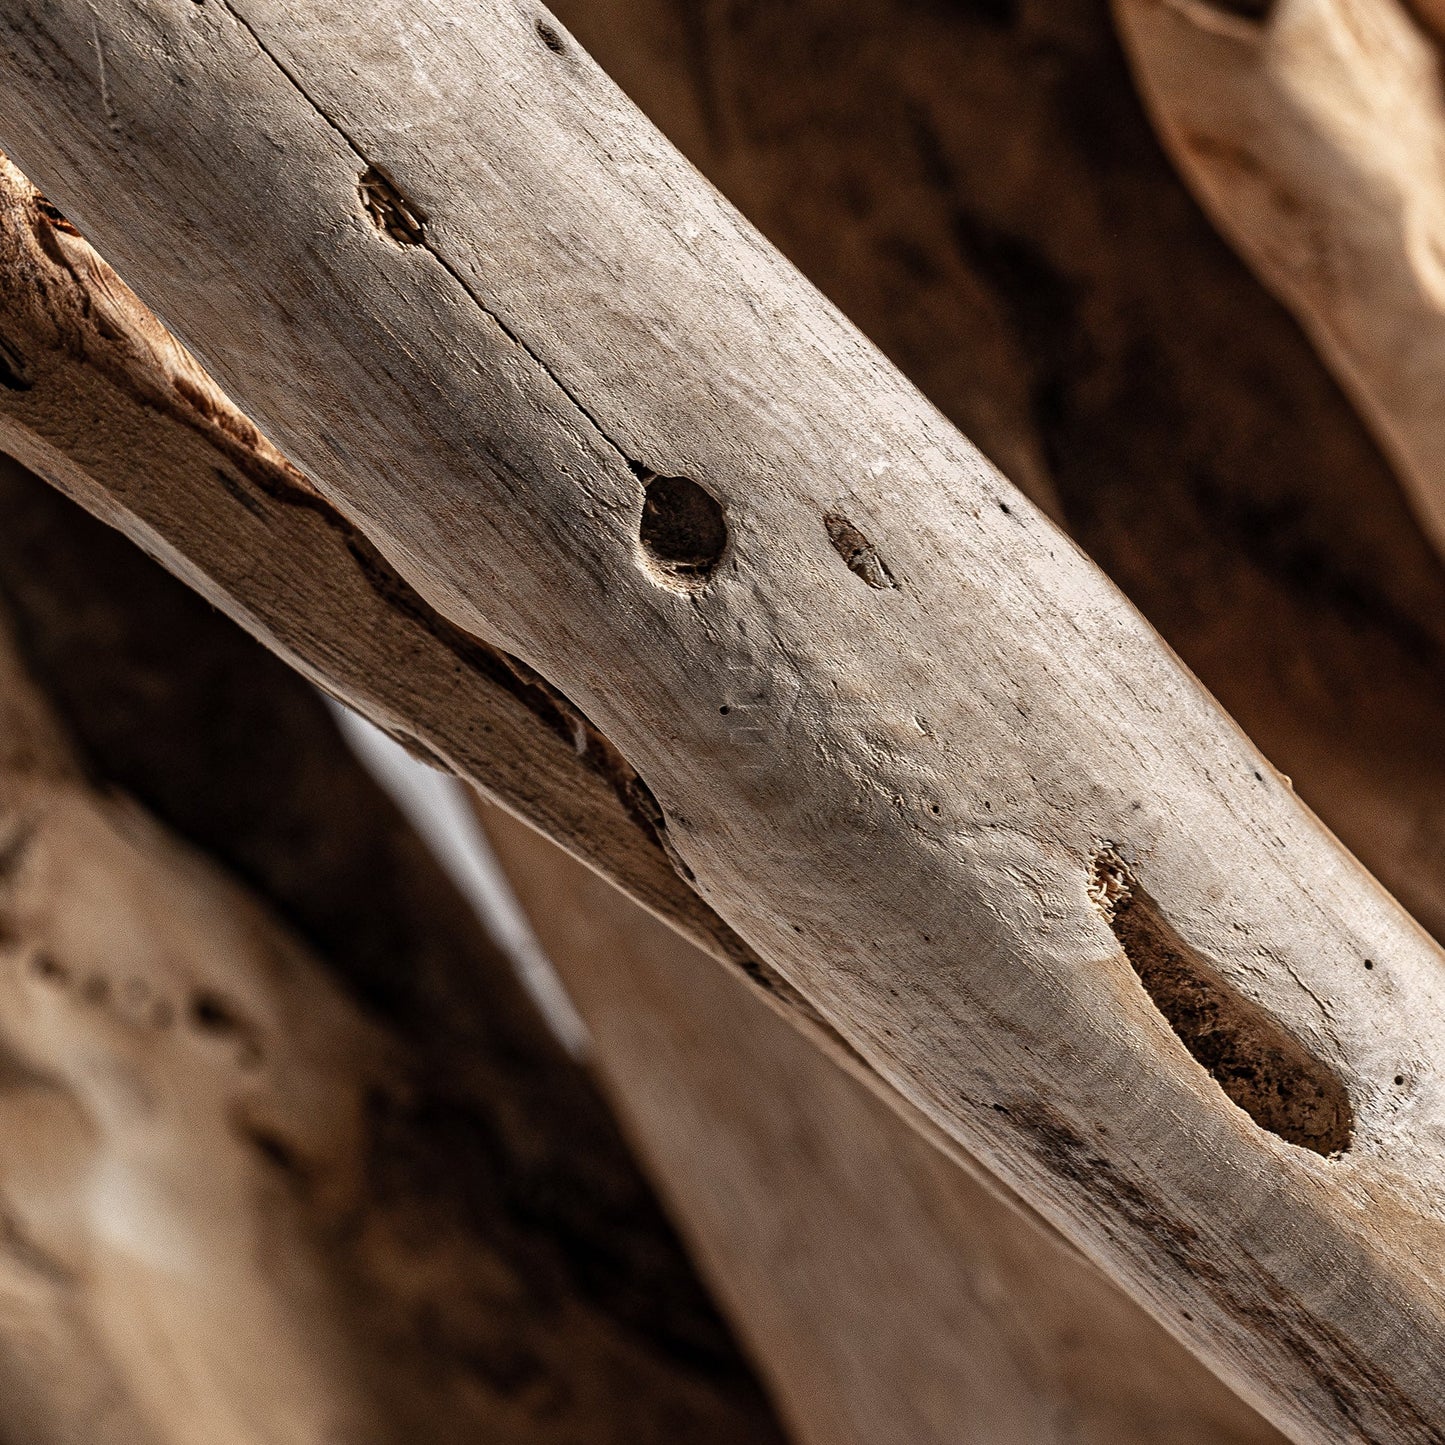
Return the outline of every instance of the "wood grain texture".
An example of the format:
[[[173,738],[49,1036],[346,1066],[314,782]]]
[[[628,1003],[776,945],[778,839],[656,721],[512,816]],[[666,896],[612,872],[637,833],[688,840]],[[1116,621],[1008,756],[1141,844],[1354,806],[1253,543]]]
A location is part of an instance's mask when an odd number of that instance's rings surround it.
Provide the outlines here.
[[[57,1445],[437,1440],[544,1442],[777,1439],[776,1428],[587,1078],[556,1046],[508,968],[423,849],[349,755],[312,691],[121,539],[8,461],[0,465],[0,610],[5,626],[0,702],[0,1085],[0,1438]]]
[[[438,610],[535,665],[620,747],[662,805],[670,844],[708,900],[913,1102],[979,1154],[1282,1420],[1345,1438],[1428,1439],[1437,1427],[1431,1348],[1440,1304],[1429,1265],[1438,1102],[1427,1062],[1437,1027],[1438,954],[1310,817],[1107,584],[682,166],[562,36],[510,5],[469,12],[465,30],[439,5],[411,9],[397,32],[373,16],[159,3],[95,13],[62,4],[5,17],[4,138],[178,324],[224,381]],[[1153,1010],[1090,888],[1106,845],[1124,859],[1179,941],[1341,1076],[1353,1104],[1353,1147],[1332,1161],[1276,1140],[1235,1109]],[[645,476],[699,477],[722,502],[732,534],[729,553],[704,589],[663,586],[636,547]],[[878,593],[842,566],[821,523],[840,513],[865,534],[901,585]],[[356,187],[381,168],[430,240],[407,248],[375,224]],[[355,48],[359,75],[333,61]]]
[[[1372,426],[1437,547],[1445,546],[1445,410],[1440,403],[1440,378],[1445,375],[1445,193],[1438,178],[1445,147],[1445,101],[1437,36],[1417,22],[1439,22],[1439,7],[1406,5],[1397,0],[1282,0],[1258,18],[1230,14],[1204,0],[1117,0],[1116,9],[1140,85],[1172,155],[1222,231],[1299,319]]]
[[[1101,0],[939,5],[930,0],[800,0],[783,10],[732,0],[588,0],[561,6],[562,18],[673,141],[987,453],[1038,499],[1053,495],[1071,530],[1338,836],[1438,939],[1445,925],[1445,572],[1369,433],[1294,321],[1222,240],[1182,182],[1135,93],[1108,5]]]
[[[1188,1442],[1267,1442],[1281,1438],[1093,1269],[958,1168],[847,1072],[816,1051],[737,979],[541,836],[493,806],[480,810],[485,828],[546,949],[587,1022],[603,1079],[633,1137],[662,1183],[710,1280],[763,1371],[795,1438],[806,1445],[1182,1445]]]

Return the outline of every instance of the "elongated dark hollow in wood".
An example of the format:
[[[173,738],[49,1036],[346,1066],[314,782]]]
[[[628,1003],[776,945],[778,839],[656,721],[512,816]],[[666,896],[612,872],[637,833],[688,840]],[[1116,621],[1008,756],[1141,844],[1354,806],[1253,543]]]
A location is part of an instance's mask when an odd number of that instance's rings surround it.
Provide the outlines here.
[[[1116,851],[1107,849],[1096,860],[1091,891],[1152,1001],[1192,1056],[1211,1074],[1227,1096],[1261,1126],[1291,1143],[1328,1157],[1340,1155],[1350,1146],[1354,1116],[1345,1087],[1335,1073],[1289,1035],[1269,1014],[1229,984],[1214,966],[1176,934],[1154,900],[1137,883]]]
[[[359,177],[358,190],[363,206],[376,226],[400,245],[420,245],[422,240],[424,218],[418,215],[401,194],[393,180],[377,167],[369,166]]]
[[[824,517],[824,525],[831,543],[850,570],[868,585],[880,590],[897,586],[896,582],[886,564],[864,534],[846,518],[833,512]]]

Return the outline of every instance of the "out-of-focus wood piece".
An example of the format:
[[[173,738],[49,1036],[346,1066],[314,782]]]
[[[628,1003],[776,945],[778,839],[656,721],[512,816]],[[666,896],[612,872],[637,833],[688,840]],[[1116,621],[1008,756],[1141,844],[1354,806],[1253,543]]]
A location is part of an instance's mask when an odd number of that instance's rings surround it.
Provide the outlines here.
[[[1264,1445],[1282,1438],[1090,1266],[1003,1202],[901,1121],[854,1077],[820,1054],[711,959],[532,829],[488,804],[478,814],[534,927],[588,1025],[598,1069],[799,1442],[809,1445]]]
[[[1400,0],[1276,0],[1256,18],[1206,0],[1114,0],[1120,28],[1160,134],[1209,213],[1264,281],[1295,313],[1375,431],[1437,547],[1445,548],[1445,181],[1445,101],[1439,47]]]

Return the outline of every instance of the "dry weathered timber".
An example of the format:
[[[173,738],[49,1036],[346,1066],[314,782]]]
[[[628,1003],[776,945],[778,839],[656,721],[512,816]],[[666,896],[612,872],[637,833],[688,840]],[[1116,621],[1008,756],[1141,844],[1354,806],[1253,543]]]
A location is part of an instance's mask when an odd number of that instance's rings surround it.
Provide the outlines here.
[[[1271,504],[1271,532],[1275,534],[1272,548],[1261,549],[1257,546],[1217,560],[1212,569],[1203,571],[1200,584],[1212,573],[1220,574],[1219,561],[1226,560],[1236,574],[1222,593],[1210,592],[1213,613],[1198,606],[1177,606],[1175,595],[1178,589],[1171,584],[1151,600],[1150,613],[1157,620],[1169,621],[1179,619],[1194,630],[1194,635],[1176,633],[1189,655],[1207,663],[1213,661],[1216,669],[1229,668],[1217,672],[1218,683],[1234,689],[1233,704],[1238,712],[1254,707],[1253,725],[1262,727],[1268,722],[1273,747],[1281,752],[1305,750],[1305,757],[1291,760],[1289,769],[1310,789],[1318,805],[1325,806],[1333,824],[1360,845],[1372,845],[1374,866],[1387,870],[1397,886],[1414,884],[1416,907],[1430,904],[1429,886],[1431,853],[1426,836],[1418,830],[1428,828],[1430,791],[1422,785],[1429,774],[1421,759],[1412,755],[1398,771],[1401,777],[1408,777],[1416,788],[1418,801],[1406,808],[1407,799],[1390,791],[1393,781],[1388,771],[1379,765],[1389,759],[1376,746],[1372,756],[1368,746],[1373,738],[1391,737],[1389,756],[1393,755],[1399,740],[1400,704],[1408,704],[1412,715],[1423,724],[1429,721],[1428,690],[1416,681],[1413,696],[1408,691],[1402,692],[1398,681],[1393,692],[1380,688],[1381,678],[1377,667],[1364,679],[1370,685],[1352,688],[1347,695],[1349,707],[1340,707],[1346,696],[1341,694],[1338,660],[1352,646],[1367,647],[1372,658],[1377,664],[1384,644],[1386,650],[1396,651],[1401,641],[1408,642],[1408,633],[1403,633],[1397,638],[1390,634],[1390,615],[1379,616],[1377,609],[1363,617],[1339,616],[1332,621],[1333,632],[1320,627],[1323,656],[1336,665],[1333,670],[1326,668],[1330,693],[1330,707],[1322,708],[1316,704],[1314,688],[1306,688],[1293,715],[1276,701],[1273,716],[1259,712],[1261,704],[1269,702],[1260,683],[1263,679],[1273,682],[1277,673],[1282,672],[1284,682],[1299,672],[1300,664],[1310,662],[1307,653],[1289,659],[1288,668],[1267,670],[1263,673],[1244,672],[1235,665],[1246,650],[1249,632],[1237,632],[1222,639],[1209,637],[1209,625],[1219,625],[1218,614],[1222,603],[1226,614],[1222,621],[1226,623],[1230,605],[1254,615],[1249,600],[1262,593],[1260,604],[1277,622],[1281,616],[1281,601],[1288,607],[1291,601],[1288,591],[1279,592],[1297,577],[1308,593],[1308,579],[1280,543],[1290,543],[1288,532],[1281,536],[1278,518],[1280,499]],[[828,243],[847,235],[850,223],[861,232],[861,240],[852,245],[864,255],[866,264],[856,268],[852,291],[847,290],[848,276],[839,278],[836,273],[829,276],[832,289],[845,300],[848,310],[865,311],[871,299],[867,284],[875,272],[900,263],[897,258],[912,255],[916,266],[918,257],[916,246],[919,237],[911,235],[909,248],[887,235],[887,223],[918,228],[921,219],[926,224],[932,208],[943,244],[934,249],[942,271],[950,259],[947,235],[948,209],[959,202],[955,196],[934,193],[886,154],[881,158],[889,164],[880,163],[869,177],[874,189],[869,198],[869,215],[862,217],[845,207],[837,206],[822,219],[817,214],[820,200],[825,206],[831,198],[827,186],[828,174],[825,166],[818,165],[818,127],[788,126],[771,121],[765,102],[769,99],[768,84],[772,65],[780,78],[775,94],[796,96],[801,91],[809,94],[805,79],[805,61],[812,52],[809,45],[811,35],[807,28],[798,24],[798,16],[794,12],[783,32],[770,34],[766,25],[755,24],[750,31],[737,26],[713,27],[732,48],[732,54],[715,39],[713,47],[715,70],[721,71],[722,81],[714,80],[714,86],[732,106],[722,117],[730,143],[726,157],[731,189],[744,200],[749,210],[760,215],[765,212],[769,181],[778,180],[772,220],[783,223],[772,226],[775,235],[784,230],[788,220],[794,221],[788,237],[792,252],[822,272],[827,272]],[[949,76],[951,87],[959,74],[968,74],[970,62],[975,70],[987,73],[988,50],[1003,50],[1014,70],[1022,70],[1030,49],[1039,50],[1043,47],[1029,47],[1027,35],[1017,36],[1018,55],[1009,57],[1002,38],[987,28],[981,38],[988,44],[979,44],[980,36],[971,32],[964,35],[955,34],[961,27],[924,26],[916,21],[911,29],[905,22],[910,18],[907,12],[894,12],[882,7],[885,13],[860,20],[856,29],[873,44],[834,46],[849,57],[862,53],[873,65],[897,57],[900,80],[905,75],[915,78],[927,73],[931,62],[935,72]],[[1151,438],[1151,456],[1155,464],[1148,479],[1149,489],[1140,499],[1145,511],[1131,514],[1127,509],[1127,475],[1118,475],[1127,468],[1109,467],[1107,458],[1086,459],[1083,466],[1079,466],[1079,448],[1068,447],[1070,467],[1064,478],[1086,501],[1101,482],[1110,481],[1124,508],[1122,515],[1128,525],[1118,529],[1122,536],[1136,528],[1139,516],[1147,516],[1155,535],[1161,535],[1159,517],[1162,502],[1171,500],[1167,494],[1161,499],[1157,485],[1161,462],[1171,456],[1161,437]],[[1337,459],[1342,448],[1336,447],[1333,455],[1327,450],[1321,453],[1319,445],[1320,432],[1329,433],[1333,419],[1327,414],[1314,416],[1313,425],[1299,419],[1299,408],[1295,404],[1280,418],[1270,418],[1273,431],[1294,432],[1289,441],[1298,457],[1310,456],[1311,484],[1317,481],[1322,463],[1333,464],[1334,471],[1356,476],[1369,468],[1359,466],[1359,457]],[[1148,277],[1148,268],[1139,266],[1137,253],[1117,266],[1117,274],[1111,275],[1107,263],[1110,258],[1096,248],[1080,247],[1073,237],[1055,235],[1057,212],[1050,212],[1050,229],[1043,239],[1072,262],[1094,267],[1090,282],[1097,289],[1101,282],[1118,292],[1121,280]],[[1377,709],[1382,692],[1385,696],[1385,713],[1389,715],[1392,725],[1389,729],[1359,726],[1350,740],[1354,745],[1348,758],[1334,757],[1328,749],[1321,751],[1321,739],[1309,737],[1311,729],[1349,727],[1351,708],[1357,709],[1368,699]],[[1235,430],[1241,430],[1240,422],[1248,420],[1248,409],[1239,405],[1237,397],[1231,395],[1227,383],[1206,373],[1191,379],[1188,395],[1193,398],[1205,393],[1212,411],[1210,419],[1214,425],[1226,424]],[[1065,156],[1060,172],[1095,180],[1088,168],[1088,154],[1076,154],[1063,149],[1081,127],[1068,127],[1067,121],[1082,117],[1061,116],[1064,128],[1048,139],[1053,143],[1040,149]],[[907,298],[907,276],[899,276],[899,283],[885,289],[891,299],[887,308],[877,308],[868,317],[869,328],[887,336],[889,325],[897,325],[900,298]],[[943,363],[957,355],[973,354],[989,348],[978,346],[978,337],[959,336],[957,345],[949,346],[949,331],[946,326],[937,343],[935,378],[947,375]],[[823,130],[821,140],[824,161],[828,159],[826,148],[830,145],[841,152],[847,164],[856,167],[863,133],[856,130],[842,132],[849,145],[845,148],[839,145],[838,138]],[[1161,235],[1160,251],[1168,251],[1168,263],[1171,274],[1178,277],[1183,259],[1196,260],[1199,248],[1181,247],[1177,233]],[[879,95],[889,95],[888,87],[880,85],[865,69],[864,74],[872,81],[868,103],[869,136],[880,130],[889,145],[895,138],[885,125],[879,125]],[[1221,288],[1216,284],[1211,287],[1200,287],[1198,274],[1201,268],[1197,265],[1181,287],[1182,295],[1190,299],[1205,293],[1208,306],[1218,308]],[[963,188],[975,200],[987,190],[985,183],[995,176],[994,153],[989,153],[987,168],[969,176]],[[980,128],[976,123],[978,111],[972,111],[960,101],[955,108],[963,111],[970,124],[960,132],[957,128],[945,138],[953,150],[960,150],[963,137],[976,137]],[[618,43],[619,33],[623,42],[636,42],[640,36],[627,36],[626,27],[611,23],[598,28],[597,41]],[[1227,531],[1233,541],[1228,517],[1222,518],[1227,526],[1220,528],[1218,516],[1207,519],[1212,524],[1192,534],[1197,554],[1202,540],[1206,542],[1219,531]],[[664,86],[668,76],[666,65],[638,66],[638,75],[655,86]],[[1107,353],[1110,343],[1117,347],[1120,340],[1127,340],[1127,333],[1118,339],[1096,328],[1090,339],[1094,348]],[[930,125],[950,121],[949,107],[933,97],[928,119]],[[634,27],[640,35],[654,40],[666,51],[667,38],[659,33],[659,26],[634,22]],[[827,93],[837,106],[839,98],[856,92],[856,88],[836,83],[829,88],[818,87],[812,94]],[[1115,414],[1108,431],[1113,436],[1130,431],[1128,414]],[[1010,219],[1017,235],[1024,234],[1029,213],[1026,198],[1018,214]],[[831,19],[836,26],[838,16],[828,16],[828,6],[812,6],[810,17],[815,25]],[[1197,330],[1197,326],[1180,327],[1180,335],[1163,337],[1176,353],[1181,351],[1180,340]],[[1255,339],[1261,330],[1258,315],[1249,315],[1250,326],[1240,329],[1239,335]],[[1353,785],[1343,788],[1317,776],[1322,766],[1333,767],[1335,777]],[[1095,517],[1091,541],[1095,545],[1108,545],[1110,539]],[[870,24],[887,35],[891,42],[900,42],[880,51],[876,33],[871,38],[867,32]],[[1100,87],[1096,84],[1075,86],[1078,90],[1091,96],[1090,109],[1096,110]],[[1018,87],[1016,93],[1033,97],[1047,92],[1047,86],[1039,84]],[[1116,233],[1121,197],[1116,187],[1109,213]],[[910,354],[904,347],[894,347],[913,369],[918,370],[919,360],[916,351]],[[1135,577],[1136,596],[1141,587],[1147,592],[1150,582],[1148,572]],[[1372,828],[1369,815],[1373,812],[1382,820],[1392,820],[1389,828]],[[1273,368],[1272,384],[1277,390],[1281,384],[1277,354],[1272,360]],[[1338,520],[1328,531],[1327,542],[1336,544],[1341,531]],[[1230,475],[1217,477],[1215,483],[1240,480],[1235,474],[1245,469],[1236,465]],[[1381,502],[1389,503],[1390,497],[1373,498],[1369,514],[1378,515]],[[1168,208],[1149,203],[1143,207],[1152,218]],[[977,149],[990,152],[991,140],[985,135],[977,140]],[[951,54],[945,42],[951,39],[968,43]],[[1235,440],[1236,460],[1250,461],[1249,452],[1240,450]],[[813,181],[811,192],[797,183],[801,176]],[[880,184],[885,177],[896,185],[891,193]],[[1126,565],[1131,559],[1128,548],[1117,556]],[[973,424],[982,430],[987,417],[973,418]],[[1248,347],[1235,346],[1235,351],[1243,353],[1242,361],[1248,358]],[[1216,345],[1210,360],[1218,361],[1221,348]],[[1176,535],[1170,539],[1176,555],[1180,537]],[[1200,637],[1208,641],[1210,651],[1201,650]],[[1409,619],[1395,617],[1395,631],[1400,632],[1399,624]],[[998,108],[985,106],[982,113],[995,114]],[[1407,819],[1408,832],[1402,833],[1399,822]],[[1245,589],[1239,586],[1240,579],[1247,579],[1251,585]],[[1172,568],[1167,583],[1172,584],[1177,578]],[[1399,568],[1392,567],[1390,581],[1394,581]],[[1286,689],[1280,701],[1287,704],[1290,700]],[[1417,822],[1408,822],[1413,812],[1419,814]],[[1138,313],[1137,298],[1131,308],[1131,313]],[[1095,476],[1090,474],[1089,460],[1093,460]],[[1183,534],[1183,541],[1192,540],[1187,529]],[[1011,113],[1010,121],[1015,124],[1020,116]],[[852,20],[859,8],[855,6],[848,17]],[[1280,641],[1276,637],[1270,644],[1278,649]],[[1139,170],[1138,157],[1134,155],[1134,169]],[[1314,545],[1317,552],[1324,542],[1317,540]],[[1048,118],[1047,108],[1041,108],[1045,122]],[[807,208],[810,201],[816,209],[811,214]],[[840,64],[840,56],[832,57],[834,65]],[[628,54],[624,48],[619,58],[625,60]],[[1060,419],[1050,418],[1051,423],[1057,427]],[[1298,398],[1300,388],[1296,386],[1293,400]],[[1272,549],[1278,550],[1278,557],[1269,556]],[[1411,845],[1418,838],[1425,846]],[[1357,614],[1361,609],[1357,606],[1348,610]],[[1046,71],[1038,80],[1050,79]],[[1134,429],[1148,431],[1135,422]],[[1301,637],[1300,642],[1308,643],[1313,639]],[[1252,567],[1262,575],[1251,576]],[[1145,196],[1146,201],[1153,202],[1158,198]],[[1180,521],[1187,524],[1188,516],[1181,516]],[[1332,599],[1326,596],[1322,601],[1328,605]],[[1106,69],[1104,79],[1113,79]],[[608,19],[614,23],[618,18],[615,14]],[[1257,635],[1258,630],[1251,621],[1250,626]],[[971,159],[965,150],[962,160]],[[1334,424],[1333,429],[1338,435],[1340,427]],[[1272,596],[1269,590],[1272,584],[1276,590]],[[1230,500],[1222,496],[1216,503]],[[1342,601],[1348,602],[1348,595],[1342,595]],[[930,240],[926,232],[921,239]],[[816,249],[808,251],[810,242]],[[1258,567],[1262,559],[1266,568]],[[663,119],[676,120],[675,115]],[[1239,521],[1247,520],[1247,512]],[[1392,560],[1399,561],[1397,552]],[[846,112],[840,119],[846,122]],[[773,174],[768,171],[769,160]],[[976,86],[979,77],[973,77]]]
[[[319,505],[283,507],[301,482],[75,234],[12,171],[0,168],[6,274],[27,283],[8,292],[0,332],[17,353],[36,358],[24,393],[0,393],[0,440],[47,469],[56,481],[200,581],[204,591],[286,652],[331,689],[369,708],[404,735],[456,760],[646,897],[628,860],[656,855],[617,845],[636,821],[585,769],[599,753],[558,747],[555,704],[538,690],[498,687],[496,667],[472,670],[476,649],[456,646],[453,636],[417,600],[400,613],[392,604],[403,594],[393,578],[384,590],[357,584],[358,558],[338,526],[318,524]],[[909,1220],[894,1220],[895,1245],[911,1266],[888,1289],[892,1299],[905,1277],[955,1270],[980,1257],[985,1237],[1010,1258],[1023,1250],[1039,1264],[1037,1275],[1014,1278],[1005,1307],[1010,1321],[1035,1321],[1009,1335],[1019,1352],[998,1385],[965,1372],[943,1402],[957,1419],[994,1419],[1023,1404],[1009,1394],[1018,1376],[1036,1376],[1039,1342],[1088,1339],[1098,1351],[1098,1374],[1084,1368],[1089,1355],[1055,1368],[1050,1406],[1058,1428],[1126,1440],[1130,1428],[1152,1441],[1161,1418],[1170,1418],[1179,1441],[1220,1439],[1221,1420],[1244,1429],[1230,1395],[1094,1269],[1082,1268],[1052,1231],[1017,1206],[1004,1210],[975,1176],[977,1169],[893,1095],[893,1133],[925,1132],[926,1143],[894,1142],[891,1157],[922,1172],[927,1190],[948,1191],[952,1230],[908,1238]],[[826,1311],[809,1316],[793,1351],[811,1341],[812,1367],[774,1370],[805,1430],[802,1393],[840,1365],[844,1341]],[[815,1073],[817,1094],[846,1105],[849,1093],[834,1077],[841,1064],[828,1039],[804,1027],[809,1042],[790,1051],[786,1067],[791,1077]],[[907,1336],[899,1332],[896,1359],[909,1359],[919,1341],[937,1350],[944,1336],[962,1346],[950,1302],[938,1298],[939,1313],[913,1307]],[[867,1372],[848,1370],[847,1388],[872,1400],[870,1419],[897,1407],[911,1380],[877,1364]],[[835,1259],[855,1243],[845,1199],[832,1206],[836,1220],[826,1230],[816,1221],[803,1246]],[[694,1218],[694,1232],[708,1231],[715,1261],[739,1252],[749,1270],[754,1258],[731,1230]],[[770,1126],[803,1135],[813,1128],[806,1107],[776,1101]],[[734,1305],[748,1318],[778,1319],[778,1304],[764,1293],[734,1291]],[[611,813],[577,811],[568,796],[552,799],[545,790],[590,785]],[[691,1019],[691,1035],[711,1027],[712,1049],[724,1052],[735,1029],[710,1014]],[[855,1310],[873,1308],[887,1274],[856,1281]],[[173,761],[149,779],[177,788],[183,797],[192,781]],[[264,572],[245,563],[263,517],[268,567]],[[878,1111],[857,1105],[869,1141],[887,1127]],[[1037,1445],[1038,1414],[1026,1411],[1013,1421]],[[217,479],[236,475],[264,479],[258,494]],[[1262,1421],[1228,1439],[1264,1439],[1273,1435]],[[61,687],[78,675],[92,676],[96,659],[61,673]],[[108,668],[100,682],[122,690],[128,670]],[[1127,1390],[1111,1361],[1125,1356],[1134,1362]],[[245,724],[231,730],[233,745],[267,730]],[[653,1160],[669,1137],[642,1137]],[[47,576],[57,570],[51,557],[29,569]],[[698,1092],[683,1071],[672,1087]],[[626,1078],[625,1059],[612,1060],[613,1077]],[[996,1350],[986,1317],[974,1322]],[[726,933],[712,919],[711,945]],[[666,1012],[666,997],[654,999],[654,1012]],[[376,578],[373,558],[360,582]]]
[[[587,1080],[557,1049],[506,967],[411,835],[350,758],[311,691],[115,535],[8,462],[0,466],[0,585],[5,631],[0,680],[0,912],[4,1089],[0,1096],[0,1439],[106,1445],[492,1439],[522,1442],[757,1440],[777,1435]]]
[[[1299,806],[1110,587],[667,152],[550,23],[506,6],[469,14],[464,32],[440,8],[410,9],[402,35],[363,13],[377,39],[356,75],[334,60],[358,33],[349,13],[334,34],[305,10],[156,4],[7,14],[3,125],[20,155],[196,340],[219,375],[441,611],[536,665],[620,747],[660,800],[671,845],[711,902],[919,1106],[967,1141],[1281,1418],[1339,1434],[1423,1440],[1435,1432],[1438,1297],[1431,1267],[1437,953]],[[1167,1011],[1182,1020],[1167,974],[1191,981],[1225,1054],[1205,1054],[1237,1097],[1299,1143],[1255,1125],[1218,1087],[1153,1008],[1124,946]],[[732,541],[717,558],[718,516],[680,477],[689,472],[720,494]]]
[[[1282,480],[1270,447],[1283,446],[1308,463],[1309,504],[1334,476],[1358,489],[1372,473],[1339,406],[1309,387],[1309,359],[1237,285],[1175,196],[1164,168],[1134,139],[1127,172],[1100,166],[1082,142],[1101,119],[1114,147],[1133,117],[1102,28],[1052,10],[1041,26],[980,24],[888,4],[809,7],[725,24],[720,5],[702,18],[709,64],[692,83],[676,64],[696,13],[629,3],[579,12],[608,65],[696,157],[919,378],[1002,457],[1011,455],[999,430],[1041,428],[1033,453],[1051,450],[1094,546],[1106,549],[1190,659],[1206,665],[1338,829],[1432,916],[1429,766],[1413,749],[1398,759],[1402,713],[1430,730],[1432,691],[1420,669],[1389,662],[1410,640],[1409,603],[1429,623],[1428,590],[1417,587],[1392,609],[1341,607],[1317,595],[1280,524],[1283,495],[1269,501],[1271,546],[1235,532],[1266,501],[1248,488]],[[1083,315],[1089,345],[1036,326],[1027,353],[1000,341],[997,315],[1013,304],[1008,266],[973,276],[954,244],[956,231],[991,237],[999,257],[1027,258],[1050,295],[1078,289],[1077,271],[1114,304]],[[1112,411],[1103,435],[1148,446],[1149,475],[1134,478],[1127,453],[1074,445],[1072,432],[1091,423],[1071,393],[1107,407],[1110,375],[1142,344],[1168,363],[1153,370],[1181,384],[1171,408],[1195,406],[1190,425],[1157,427],[1136,408]],[[1311,545],[1354,591],[1380,581],[1399,587],[1402,537],[1388,535],[1389,573],[1349,582],[1348,521],[1391,515],[1389,490],[1335,516]],[[1229,431],[1229,469],[1210,476],[1215,501],[1239,512],[1192,518],[1187,495],[1159,486],[1174,466],[1199,467],[1209,426]],[[1090,206],[1040,208],[1028,192],[1052,176],[1026,174],[1039,157],[1053,157],[1059,180],[1103,190],[1111,242],[1124,230],[1130,245],[1105,249],[1089,231]],[[1167,305],[1171,321],[1181,301],[1201,309],[1189,323],[1147,333],[1149,287],[1161,273],[1180,286]],[[1160,589],[1128,541],[1145,517],[1175,557]],[[1273,389],[1290,403],[1259,428],[1250,368],[1267,356]],[[64,348],[92,359],[117,351],[83,326]],[[1024,374],[1002,419],[992,395],[1010,365]],[[1242,666],[1259,640],[1258,610],[1276,619],[1261,667]],[[982,355],[997,369],[982,391],[956,358]],[[1320,708],[1316,685],[1291,695],[1301,670],[1323,671],[1331,706]],[[981,119],[1013,136],[1016,175],[999,173],[1000,140]],[[1069,399],[1029,418],[1029,390]],[[93,465],[101,438],[61,429],[61,442],[89,441]],[[1357,680],[1340,666],[1355,653],[1368,661]],[[1388,730],[1358,717],[1362,707],[1390,717]],[[146,456],[165,457],[164,433],[145,443]],[[952,184],[937,174],[944,154],[959,168]],[[1207,364],[1188,371],[1191,344],[1204,347]],[[1212,334],[1199,323],[1213,314],[1232,323]],[[915,1339],[926,1340],[933,1323],[914,1314]],[[160,378],[154,394],[186,410]],[[1086,1295],[1071,1303],[1102,1317]],[[998,308],[976,303],[994,287]],[[1112,489],[1117,507],[1096,505]],[[1130,482],[1144,486],[1131,508]],[[1052,372],[1061,351],[1070,369]],[[801,97],[808,124],[795,123]]]
[[[657,0],[587,0],[557,7],[601,62],[695,162],[995,457],[1044,456],[1068,514],[1085,539],[1332,826],[1438,932],[1445,921],[1445,787],[1438,741],[1445,732],[1445,592],[1438,565],[1414,533],[1393,480],[1293,326],[1219,245],[1173,175],[1130,91],[1102,4],[942,7],[903,0],[817,0],[781,7]]]
[[[805,1445],[1148,1445],[1280,1440],[1273,1430],[1218,1384],[1083,1260],[1066,1253],[958,1168],[853,1077],[813,1049],[736,978],[561,850],[495,807],[483,807],[484,825],[543,943],[587,1022],[602,1077],[689,1233],[696,1254],[746,1340],[797,1440]]]
[[[1437,546],[1445,547],[1445,409],[1440,400],[1445,374],[1445,191],[1439,176],[1445,148],[1445,106],[1439,47],[1400,0],[1279,0],[1256,15],[1238,14],[1204,0],[1114,0],[1121,31],[1160,134],[1212,217],[1272,290],[1293,310],[1372,426]]]

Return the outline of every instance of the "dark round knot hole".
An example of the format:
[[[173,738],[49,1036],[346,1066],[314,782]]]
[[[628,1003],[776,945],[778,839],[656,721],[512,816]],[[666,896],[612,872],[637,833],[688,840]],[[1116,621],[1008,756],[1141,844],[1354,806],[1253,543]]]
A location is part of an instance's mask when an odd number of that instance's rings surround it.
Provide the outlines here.
[[[639,535],[644,554],[662,581],[688,586],[703,582],[715,571],[725,552],[729,535],[722,505],[699,484],[686,477],[650,475],[646,481]]]

